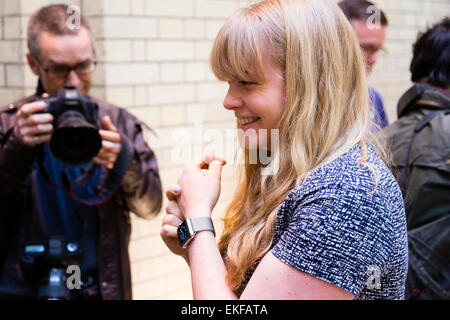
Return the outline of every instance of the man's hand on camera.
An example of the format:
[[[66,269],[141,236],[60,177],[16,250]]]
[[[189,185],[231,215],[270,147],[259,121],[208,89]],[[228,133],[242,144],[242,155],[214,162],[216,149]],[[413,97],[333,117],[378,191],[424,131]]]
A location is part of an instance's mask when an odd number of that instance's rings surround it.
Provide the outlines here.
[[[103,165],[109,169],[113,168],[119,154],[121,150],[122,144],[122,138],[120,134],[117,129],[112,122],[109,116],[105,116],[102,120],[104,130],[99,130],[99,133],[102,138],[102,147],[96,157],[94,157],[93,162],[99,165]]]
[[[23,105],[18,112],[16,125],[14,129],[16,135],[25,146],[34,147],[40,144],[50,141],[53,130],[53,116],[48,113],[37,113],[44,111],[46,107],[46,103],[42,101],[38,101]]]

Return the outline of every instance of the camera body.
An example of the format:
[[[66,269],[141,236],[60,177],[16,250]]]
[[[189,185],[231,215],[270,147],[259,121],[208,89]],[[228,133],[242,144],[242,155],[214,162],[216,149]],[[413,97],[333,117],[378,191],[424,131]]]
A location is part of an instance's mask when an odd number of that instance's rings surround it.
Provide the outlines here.
[[[53,237],[46,241],[40,242],[35,241],[26,243],[23,247],[21,258],[21,269],[26,280],[31,284],[38,286],[37,300],[71,300],[72,296],[67,284],[67,278],[66,274],[68,266],[79,266],[82,253],[77,243],[68,242],[62,237]]]
[[[50,148],[55,157],[66,163],[77,165],[85,163],[89,161],[97,155],[102,145],[102,140],[97,128],[98,118],[98,106],[88,97],[84,97],[74,86],[66,86],[60,89],[56,97],[43,98],[42,100],[46,102],[47,106],[43,113],[49,113],[53,115],[54,119],[54,130],[50,142]]]

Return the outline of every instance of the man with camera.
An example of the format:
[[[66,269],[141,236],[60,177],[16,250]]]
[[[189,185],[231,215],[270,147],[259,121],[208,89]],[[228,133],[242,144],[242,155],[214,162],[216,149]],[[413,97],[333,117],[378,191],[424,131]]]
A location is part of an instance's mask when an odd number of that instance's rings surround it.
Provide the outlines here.
[[[161,184],[155,155],[143,138],[143,123],[124,110],[88,95],[96,63],[93,39],[89,25],[84,16],[80,16],[80,28],[74,29],[67,27],[67,5],[52,5],[40,9],[30,19],[27,36],[29,52],[26,57],[32,72],[40,78],[34,95],[0,108],[0,298],[83,299],[131,299],[131,280],[128,247],[131,229],[129,211],[147,219],[160,211],[162,200]],[[70,271],[75,265],[81,272],[80,279],[72,279]],[[74,283],[75,290],[67,285]]]

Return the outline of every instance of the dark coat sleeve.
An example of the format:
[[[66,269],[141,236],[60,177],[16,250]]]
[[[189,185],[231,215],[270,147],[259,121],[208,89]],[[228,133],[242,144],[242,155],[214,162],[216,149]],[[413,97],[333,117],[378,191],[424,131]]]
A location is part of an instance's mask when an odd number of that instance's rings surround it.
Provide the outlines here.
[[[145,218],[149,218],[159,213],[162,205],[162,190],[157,161],[156,157],[152,149],[148,145],[144,138],[144,129],[147,126],[125,110],[118,108],[119,111],[116,119],[111,118],[123,135],[124,143],[131,144],[133,152],[132,157],[120,186],[119,194],[125,203],[128,209],[140,217]]]
[[[14,131],[16,119],[17,104],[11,104],[10,107],[2,107],[0,110],[0,199],[7,199],[12,193],[16,191],[30,173],[36,153],[36,148],[26,146],[19,140]]]

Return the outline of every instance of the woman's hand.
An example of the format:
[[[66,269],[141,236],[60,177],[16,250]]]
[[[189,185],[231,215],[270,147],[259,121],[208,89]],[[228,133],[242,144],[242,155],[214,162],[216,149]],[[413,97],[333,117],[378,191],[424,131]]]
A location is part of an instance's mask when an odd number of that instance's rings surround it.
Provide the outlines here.
[[[183,216],[179,207],[176,200],[178,195],[180,194],[180,187],[172,187],[166,190],[166,195],[169,201],[166,207],[166,214],[163,218],[161,231],[160,234],[162,239],[171,252],[177,255],[182,256],[188,263],[188,254],[187,249],[184,249],[180,246],[177,233],[177,227],[181,224],[183,220]]]
[[[220,187],[222,166],[226,163],[224,160],[214,156],[204,156],[201,161],[184,167],[180,176],[178,179],[178,184],[182,190],[181,195],[177,197],[177,202],[185,219],[190,218],[210,216],[213,209],[216,204],[220,194],[221,185]]]

